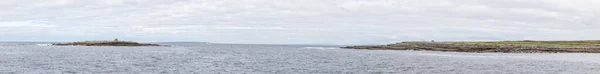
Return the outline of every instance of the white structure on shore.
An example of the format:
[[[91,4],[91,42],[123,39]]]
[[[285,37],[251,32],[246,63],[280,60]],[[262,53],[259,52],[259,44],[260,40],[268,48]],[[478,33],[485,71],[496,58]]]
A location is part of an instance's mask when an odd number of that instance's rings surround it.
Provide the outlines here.
[[[132,43],[136,43],[138,42],[128,41],[121,41],[117,38],[113,39],[112,41],[108,40],[99,40],[89,41],[75,42],[76,43],[106,43],[117,42]]]

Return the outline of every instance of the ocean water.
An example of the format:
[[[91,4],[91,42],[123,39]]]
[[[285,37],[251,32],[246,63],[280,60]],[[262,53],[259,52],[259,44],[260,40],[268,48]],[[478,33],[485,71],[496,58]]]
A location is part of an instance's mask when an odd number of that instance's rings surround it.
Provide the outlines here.
[[[526,74],[582,74],[589,73],[596,74],[600,73],[600,54],[586,53],[470,53],[448,52],[420,51],[376,50],[368,50],[340,49],[335,46],[282,45],[260,45],[236,44],[182,43],[160,43],[174,46],[170,47],[96,47],[74,46],[49,46],[48,43],[24,42],[4,42],[0,44],[0,74],[54,74],[69,73],[132,74],[237,74],[243,73],[256,74],[374,74],[492,74],[505,74],[509,73]]]

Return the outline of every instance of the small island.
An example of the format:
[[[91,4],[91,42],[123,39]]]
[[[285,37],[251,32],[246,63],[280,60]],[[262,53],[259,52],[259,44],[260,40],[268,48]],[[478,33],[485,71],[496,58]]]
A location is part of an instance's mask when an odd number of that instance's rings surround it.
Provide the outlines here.
[[[155,44],[146,44],[130,41],[119,41],[119,40],[115,38],[114,40],[110,41],[82,41],[78,42],[64,43],[54,43],[51,45],[58,46],[161,46],[163,45]]]
[[[517,41],[502,41],[480,42],[434,42],[433,40],[430,42],[402,42],[393,44],[372,46],[352,46],[342,47],[340,48],[355,49],[382,50],[413,50],[434,51],[462,52],[490,53],[600,53],[600,40],[571,41],[535,41],[531,40]]]

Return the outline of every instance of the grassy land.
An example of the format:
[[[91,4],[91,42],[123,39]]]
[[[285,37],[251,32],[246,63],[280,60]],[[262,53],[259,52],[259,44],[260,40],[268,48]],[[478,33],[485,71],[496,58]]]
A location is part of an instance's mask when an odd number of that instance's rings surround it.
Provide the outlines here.
[[[465,52],[476,52],[480,53],[485,52],[490,52],[513,53],[600,53],[600,40],[573,41],[536,41],[526,40],[524,41],[486,41],[464,42],[404,42],[392,44],[375,46],[355,46],[341,47],[343,48],[358,49],[381,50],[419,50],[440,51]]]
[[[588,40],[586,41],[506,41],[488,42],[454,42],[452,43],[461,44],[475,44],[492,45],[515,45],[532,46],[563,46],[568,47],[585,46],[600,46],[600,40]]]

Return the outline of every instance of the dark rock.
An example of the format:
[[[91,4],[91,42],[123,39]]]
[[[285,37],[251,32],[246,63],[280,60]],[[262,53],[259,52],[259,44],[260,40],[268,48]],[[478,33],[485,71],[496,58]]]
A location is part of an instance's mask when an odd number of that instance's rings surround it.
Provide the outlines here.
[[[510,45],[493,45],[471,44],[459,44],[448,42],[400,42],[402,43],[397,43],[393,44],[376,46],[352,46],[342,47],[340,48],[352,49],[356,49],[379,50],[417,50],[436,51],[440,51],[461,52],[465,52],[488,53],[600,53],[600,48],[596,47],[583,48],[579,47],[561,47],[551,46],[553,47],[547,46],[549,47],[541,46],[532,46]]]
[[[160,46],[162,45],[154,44],[145,44],[136,42],[126,41],[83,41],[85,42],[80,42],[64,43],[54,43],[51,45],[60,46]]]

